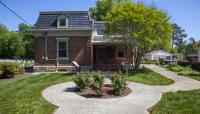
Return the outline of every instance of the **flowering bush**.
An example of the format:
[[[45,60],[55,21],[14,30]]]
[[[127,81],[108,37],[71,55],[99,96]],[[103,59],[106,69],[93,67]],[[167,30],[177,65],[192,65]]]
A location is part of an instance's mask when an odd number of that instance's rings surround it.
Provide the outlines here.
[[[114,73],[111,78],[112,84],[113,89],[116,95],[120,95],[123,94],[125,90],[127,85],[126,81],[125,76],[121,75],[123,74],[118,74]]]
[[[102,95],[102,90],[101,92],[104,82],[104,77],[102,73],[98,72],[96,73],[95,73],[92,75],[93,79],[93,80],[90,86],[92,90],[94,90],[97,95]]]
[[[81,73],[77,74],[77,75],[73,80],[79,89],[81,91],[83,91],[87,86],[91,86],[90,85],[92,78],[90,74],[88,73]]]
[[[16,74],[22,74],[24,72],[22,68],[20,67],[18,63],[14,62],[2,62],[4,63],[0,63],[0,78],[11,78]]]

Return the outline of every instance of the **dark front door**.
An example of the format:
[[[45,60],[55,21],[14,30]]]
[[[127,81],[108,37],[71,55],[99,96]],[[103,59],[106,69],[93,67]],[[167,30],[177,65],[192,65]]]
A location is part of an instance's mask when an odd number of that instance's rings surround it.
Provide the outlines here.
[[[96,47],[96,59],[95,63],[98,64],[109,64],[110,61],[114,59],[114,52],[115,52],[113,47],[109,46],[104,46],[106,47],[103,46],[101,47]]]
[[[104,64],[104,60],[105,62],[107,52],[105,47],[103,48],[97,48],[97,54],[96,52],[97,56],[96,55],[97,59],[96,63],[99,64]]]

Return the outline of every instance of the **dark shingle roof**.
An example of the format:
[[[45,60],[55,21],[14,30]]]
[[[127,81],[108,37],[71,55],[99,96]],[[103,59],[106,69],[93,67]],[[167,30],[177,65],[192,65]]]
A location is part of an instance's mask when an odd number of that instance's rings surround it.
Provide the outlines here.
[[[69,21],[68,19],[68,28],[89,28],[93,27],[91,25],[91,21],[90,17],[88,13],[88,11],[50,11],[46,12],[40,12],[39,18],[38,19],[35,25],[35,29],[50,29],[57,28],[57,20],[58,16],[64,16],[68,17]]]

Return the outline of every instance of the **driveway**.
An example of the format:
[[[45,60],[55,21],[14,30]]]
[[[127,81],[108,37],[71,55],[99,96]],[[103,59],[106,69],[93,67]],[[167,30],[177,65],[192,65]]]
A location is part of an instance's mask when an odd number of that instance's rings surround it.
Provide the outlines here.
[[[43,91],[43,96],[46,100],[55,105],[59,107],[58,108],[55,113],[56,114],[148,114],[148,113],[147,109],[151,107],[158,102],[161,98],[161,94],[165,92],[175,92],[179,90],[186,90],[199,89],[200,87],[200,82],[183,76],[178,76],[177,74],[155,65],[143,65],[146,67],[156,72],[161,74],[166,77],[174,80],[175,82],[174,84],[167,86],[151,86],[133,82],[129,82],[128,87],[132,89],[132,93],[127,96],[119,98],[104,99],[90,98],[85,98],[78,95],[74,93],[74,89],[75,85],[73,82],[68,82],[55,85],[48,88]],[[110,81],[106,79],[106,83],[110,83]]]

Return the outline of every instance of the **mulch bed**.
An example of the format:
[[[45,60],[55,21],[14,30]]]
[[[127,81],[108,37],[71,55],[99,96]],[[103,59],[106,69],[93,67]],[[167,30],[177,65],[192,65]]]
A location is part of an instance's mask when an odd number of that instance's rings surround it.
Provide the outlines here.
[[[103,91],[103,95],[100,95],[102,96],[96,94],[94,91],[89,88],[87,88],[82,92],[78,90],[80,89],[76,88],[75,91],[75,93],[83,97],[90,98],[98,98],[102,99],[113,98],[123,97],[126,96],[132,92],[133,91],[129,88],[127,86],[123,94],[119,96],[117,96],[114,92],[112,88],[112,86],[107,84],[108,85],[104,85],[102,89],[103,89],[104,93]]]

